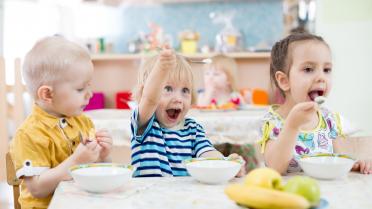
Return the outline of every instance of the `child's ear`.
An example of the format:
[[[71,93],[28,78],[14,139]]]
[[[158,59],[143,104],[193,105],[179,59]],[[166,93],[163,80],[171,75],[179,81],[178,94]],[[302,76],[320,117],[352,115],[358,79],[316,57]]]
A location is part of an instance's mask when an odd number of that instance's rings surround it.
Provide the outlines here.
[[[278,84],[279,88],[283,91],[288,91],[290,89],[289,80],[288,76],[283,72],[281,71],[277,71],[275,74],[275,78]]]
[[[53,90],[51,86],[44,85],[40,87],[39,88],[37,92],[38,99],[44,102],[49,103],[51,104],[52,102],[53,94],[52,90]]]

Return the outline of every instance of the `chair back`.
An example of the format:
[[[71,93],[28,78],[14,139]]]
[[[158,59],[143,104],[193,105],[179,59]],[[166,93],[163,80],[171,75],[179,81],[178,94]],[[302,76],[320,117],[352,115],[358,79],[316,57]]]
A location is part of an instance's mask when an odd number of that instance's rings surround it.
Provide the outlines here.
[[[13,122],[15,128],[21,124],[25,117],[24,110],[23,94],[25,91],[25,87],[22,83],[21,72],[21,61],[17,58],[14,63],[14,85],[6,85],[6,74],[5,59],[2,57],[0,57],[0,145],[0,168],[5,168],[6,164],[5,160],[8,149],[8,145],[11,137],[13,133],[10,133],[9,125]],[[4,169],[0,169],[0,181],[4,181],[6,177],[6,173]],[[8,94],[10,93],[14,95],[14,104],[10,104]]]
[[[21,209],[21,207],[18,201],[18,199],[20,195],[20,183],[21,181],[16,177],[16,173],[13,161],[11,156],[9,152],[7,152],[6,155],[6,167],[7,183],[11,186],[13,187],[14,206],[15,209]]]

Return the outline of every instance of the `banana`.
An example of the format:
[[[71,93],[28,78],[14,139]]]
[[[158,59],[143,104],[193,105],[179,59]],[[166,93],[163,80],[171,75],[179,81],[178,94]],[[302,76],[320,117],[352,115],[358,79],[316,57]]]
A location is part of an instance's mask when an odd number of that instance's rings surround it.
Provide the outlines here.
[[[277,190],[269,189],[264,188],[255,186],[247,186],[240,184],[232,184],[228,185],[225,191],[228,197],[237,203],[247,207],[251,207],[259,209],[305,209],[310,208],[310,203],[302,196]]]

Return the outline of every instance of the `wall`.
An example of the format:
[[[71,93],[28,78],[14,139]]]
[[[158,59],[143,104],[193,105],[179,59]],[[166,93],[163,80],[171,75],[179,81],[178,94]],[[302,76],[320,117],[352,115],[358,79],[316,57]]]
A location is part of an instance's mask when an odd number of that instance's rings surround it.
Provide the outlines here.
[[[372,113],[372,88],[371,84],[372,72],[371,60],[372,56],[371,50],[372,48],[372,1],[368,0],[357,0],[353,1],[345,0],[317,0],[318,9],[316,29],[318,34],[322,35],[330,45],[333,51],[334,63],[334,82],[333,89],[330,96],[330,106],[341,113],[352,122],[354,126],[363,129],[362,135],[372,135],[372,125],[371,121]]]
[[[242,31],[245,37],[244,41],[246,47],[254,46],[261,42],[265,42],[270,45],[276,40],[280,38],[283,32],[283,23],[282,0],[244,0],[246,1],[205,2],[189,3],[167,4],[143,5],[123,5],[121,9],[122,13],[121,27],[122,31],[121,35],[116,38],[117,45],[115,50],[119,52],[126,52],[128,43],[138,37],[140,31],[147,33],[149,32],[148,23],[152,21],[163,27],[165,32],[171,34],[177,47],[178,44],[178,33],[183,30],[190,29],[194,30],[200,33],[201,37],[200,44],[203,45],[205,44],[214,45],[215,37],[218,32],[222,29],[223,25],[217,25],[213,24],[209,16],[210,12],[220,12],[225,13],[234,10],[236,14],[233,20],[233,24]]]

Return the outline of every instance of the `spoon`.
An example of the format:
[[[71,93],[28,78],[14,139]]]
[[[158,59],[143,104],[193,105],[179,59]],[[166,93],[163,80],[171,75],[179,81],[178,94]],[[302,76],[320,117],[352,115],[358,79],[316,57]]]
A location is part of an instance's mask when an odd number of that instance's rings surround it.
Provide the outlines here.
[[[313,100],[317,103],[319,104],[317,105],[322,105],[326,100],[327,99],[323,96],[319,96],[317,97]]]
[[[195,59],[194,59],[187,57],[184,56],[184,57],[188,62],[198,64],[210,64],[212,63],[212,59],[208,58],[202,59],[203,60]],[[156,47],[156,50],[159,51],[164,50],[160,47]]]
[[[208,58],[200,60],[192,59],[186,57],[186,60],[191,63],[202,64],[210,64],[212,63],[212,59]]]
[[[81,142],[84,146],[85,145],[90,142],[92,141],[88,139],[86,140],[84,140],[84,138],[80,130],[79,132],[80,144]]]

